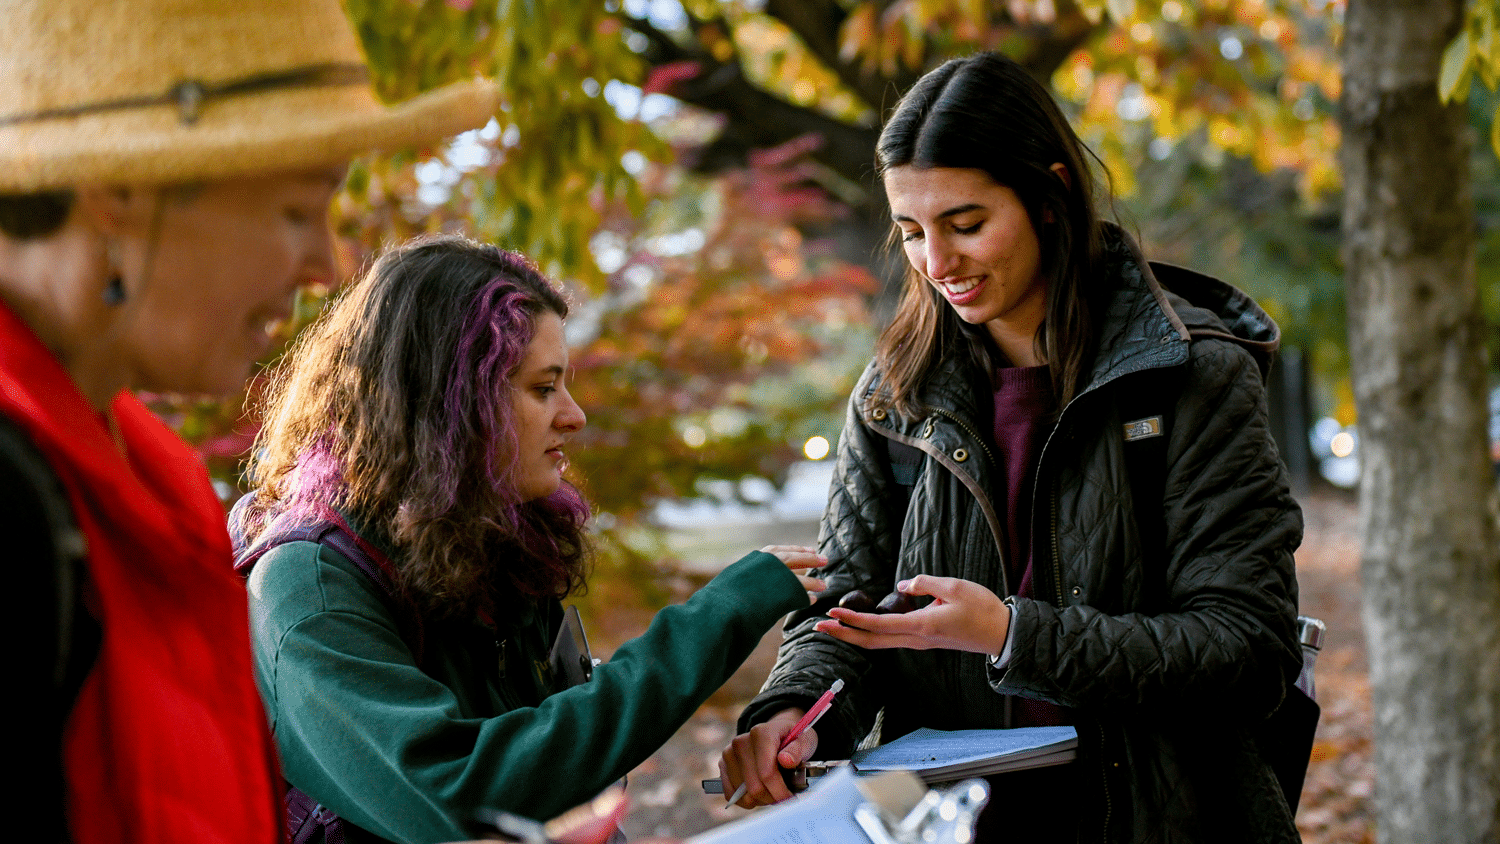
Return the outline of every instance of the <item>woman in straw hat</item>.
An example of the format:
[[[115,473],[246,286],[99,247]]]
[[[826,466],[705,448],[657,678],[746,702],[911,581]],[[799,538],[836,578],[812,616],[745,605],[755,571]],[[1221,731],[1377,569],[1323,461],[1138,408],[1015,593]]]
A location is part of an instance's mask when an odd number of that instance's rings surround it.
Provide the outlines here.
[[[352,30],[335,0],[248,0],[190,3],[179,0],[0,0],[0,313],[0,523],[10,548],[10,587],[38,611],[24,620],[11,613],[10,640],[22,654],[19,680],[26,787],[12,798],[43,826],[78,841],[277,841],[283,820],[275,755],[253,679],[243,589],[233,574],[222,512],[196,455],[131,396],[132,388],[201,395],[234,392],[269,345],[267,326],[287,316],[293,289],[334,272],[325,212],[349,158],[365,149],[428,142],[482,123],[493,110],[493,87],[482,79],[455,84],[389,109],[374,98]]]

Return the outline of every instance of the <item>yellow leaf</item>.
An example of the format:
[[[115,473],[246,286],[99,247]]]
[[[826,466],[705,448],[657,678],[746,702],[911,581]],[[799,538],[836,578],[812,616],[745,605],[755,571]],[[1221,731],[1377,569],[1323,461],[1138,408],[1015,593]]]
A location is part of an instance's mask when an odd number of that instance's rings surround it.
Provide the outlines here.
[[[1487,62],[1481,61],[1474,64],[1481,80],[1489,89],[1494,90],[1500,86],[1500,74],[1497,74],[1497,67]]]
[[[961,0],[960,4],[961,8],[960,14],[966,21],[978,24],[987,20],[987,12],[984,0]]]
[[[1497,41],[1494,20],[1489,20],[1486,25],[1481,28],[1481,33],[1470,52],[1479,65],[1494,65],[1500,57],[1497,53]],[[1467,29],[1462,35],[1468,35]]]
[[[876,19],[876,11],[873,3],[863,3],[851,13],[842,26],[839,38],[839,56],[842,61],[851,62],[860,54],[875,37]]]
[[[1471,44],[1468,31],[1464,30],[1445,50],[1442,59],[1438,86],[1440,96],[1443,102],[1462,101],[1466,98],[1470,74]]]
[[[924,53],[924,33],[913,18],[907,17],[905,21],[905,38],[901,53],[902,60],[906,68],[915,70],[920,66]]]

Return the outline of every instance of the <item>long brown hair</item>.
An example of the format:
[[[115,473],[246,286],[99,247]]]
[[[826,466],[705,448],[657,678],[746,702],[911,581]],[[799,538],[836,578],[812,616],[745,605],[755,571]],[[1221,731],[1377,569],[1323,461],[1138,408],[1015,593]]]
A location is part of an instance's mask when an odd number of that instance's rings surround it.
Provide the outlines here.
[[[896,105],[877,142],[877,167],[882,176],[893,167],[978,169],[1016,193],[1037,233],[1047,285],[1046,316],[1035,341],[1039,357],[1047,362],[1060,407],[1076,394],[1092,351],[1101,291],[1096,281],[1103,251],[1101,225],[1094,201],[1093,155],[1078,138],[1050,94],[1018,64],[1000,54],[986,53],[949,61],[923,76]],[[885,385],[872,403],[914,418],[924,413],[917,395],[928,375],[955,344],[987,373],[994,365],[985,333],[965,324],[915,268],[908,265],[900,305],[877,343],[876,357]],[[1050,169],[1057,162],[1067,167],[1067,181]],[[893,231],[892,248],[900,246]]]
[[[522,256],[460,237],[446,236],[416,240],[387,252],[304,333],[274,375],[251,464],[259,489],[239,522],[246,541],[253,542],[270,518],[285,514],[318,518],[334,507],[397,546],[398,588],[427,615],[440,616],[481,609],[516,598],[560,597],[583,585],[587,554],[584,528],[589,506],[569,483],[547,498],[523,502],[516,490],[510,377],[525,356],[540,313],[568,314],[565,299]]]

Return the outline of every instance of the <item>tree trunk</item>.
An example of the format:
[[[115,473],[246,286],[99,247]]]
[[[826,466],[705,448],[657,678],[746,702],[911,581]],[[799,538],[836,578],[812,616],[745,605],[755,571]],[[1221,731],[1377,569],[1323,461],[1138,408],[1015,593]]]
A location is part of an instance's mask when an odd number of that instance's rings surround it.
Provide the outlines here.
[[[1460,30],[1464,0],[1349,0],[1344,39],[1343,148],[1345,245],[1351,354],[1363,469],[1360,490],[1364,618],[1375,719],[1378,839],[1386,844],[1500,843],[1500,503],[1487,458],[1484,328],[1475,275],[1475,224],[1465,110],[1439,104],[1436,81],[1443,49]]]

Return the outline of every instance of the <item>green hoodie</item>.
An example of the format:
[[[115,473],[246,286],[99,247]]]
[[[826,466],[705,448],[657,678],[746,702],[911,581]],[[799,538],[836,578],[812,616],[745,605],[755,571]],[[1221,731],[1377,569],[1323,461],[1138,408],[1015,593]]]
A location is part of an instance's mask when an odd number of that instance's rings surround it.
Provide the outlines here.
[[[590,799],[653,754],[734,671],[778,618],[808,605],[805,592],[776,556],[755,551],[728,567],[683,604],[661,610],[643,635],[624,644],[583,684],[554,694],[535,666],[544,663],[561,614],[558,602],[548,601],[494,627],[479,622],[429,624],[423,632],[421,667],[401,636],[386,597],[353,563],[328,546],[296,541],[272,549],[256,564],[249,578],[251,628],[257,672],[288,781],[348,822],[389,841],[434,842],[468,838],[477,809],[494,807],[541,820]]]

